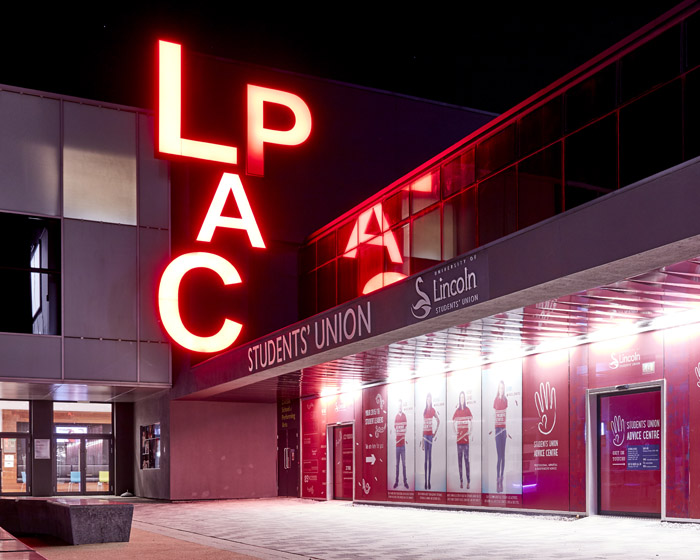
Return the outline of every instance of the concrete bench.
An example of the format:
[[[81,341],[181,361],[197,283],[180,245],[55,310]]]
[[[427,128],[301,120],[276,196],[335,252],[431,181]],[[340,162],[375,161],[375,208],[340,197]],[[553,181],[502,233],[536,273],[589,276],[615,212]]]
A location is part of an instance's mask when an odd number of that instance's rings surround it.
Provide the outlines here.
[[[8,560],[22,559],[33,560],[45,560],[45,557],[41,555],[17,539],[4,529],[0,528],[0,558]]]
[[[113,542],[128,542],[130,534],[133,512],[133,504],[114,502],[103,499],[72,499],[50,498],[42,499],[32,498],[12,499],[0,499],[0,526],[15,534],[41,534],[56,537],[70,544],[83,544]]]

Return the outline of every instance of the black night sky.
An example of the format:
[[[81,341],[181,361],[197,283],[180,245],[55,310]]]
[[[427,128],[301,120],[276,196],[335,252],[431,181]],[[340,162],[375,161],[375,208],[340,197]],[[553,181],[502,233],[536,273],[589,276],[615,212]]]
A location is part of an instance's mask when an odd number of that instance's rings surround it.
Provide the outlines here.
[[[226,5],[203,2],[142,2],[137,4],[88,3],[58,3],[52,8],[26,3],[3,8],[3,30],[0,36],[0,83],[140,107],[153,107],[155,42],[158,37],[182,42],[188,50],[495,112],[503,112],[671,8],[676,2],[600,1],[582,2],[465,2],[459,5],[434,3],[411,9],[404,3],[332,3],[313,10],[295,3],[282,7],[270,3],[251,10],[240,1]]]

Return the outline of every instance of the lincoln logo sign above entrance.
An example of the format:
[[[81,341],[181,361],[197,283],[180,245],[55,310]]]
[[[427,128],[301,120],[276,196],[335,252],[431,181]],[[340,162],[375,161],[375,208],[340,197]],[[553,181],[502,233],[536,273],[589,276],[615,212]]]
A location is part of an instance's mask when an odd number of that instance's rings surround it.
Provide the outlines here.
[[[312,123],[310,108],[300,97],[292,93],[251,84],[246,84],[247,127],[247,174],[264,176],[264,144],[294,146],[305,142],[311,133]],[[173,260],[162,274],[158,292],[158,306],[164,328],[175,342],[189,350],[204,353],[218,352],[229,347],[235,342],[243,328],[242,324],[226,318],[218,332],[209,336],[198,336],[186,327],[180,314],[179,289],[183,279],[188,272],[198,268],[208,269],[216,273],[225,285],[237,284],[244,282],[234,265],[220,255],[199,251],[184,254]],[[183,137],[182,126],[182,66],[180,45],[160,40],[158,51],[159,65],[158,150],[161,155],[210,161],[230,165],[238,165],[238,147]],[[252,248],[265,249],[265,243],[239,174],[223,172],[217,189],[213,197],[196,239],[199,242],[210,243],[217,227],[245,231]],[[287,108],[295,118],[294,124],[287,131],[264,127],[265,104],[273,104]],[[231,194],[241,218],[235,218],[223,215],[224,208]]]

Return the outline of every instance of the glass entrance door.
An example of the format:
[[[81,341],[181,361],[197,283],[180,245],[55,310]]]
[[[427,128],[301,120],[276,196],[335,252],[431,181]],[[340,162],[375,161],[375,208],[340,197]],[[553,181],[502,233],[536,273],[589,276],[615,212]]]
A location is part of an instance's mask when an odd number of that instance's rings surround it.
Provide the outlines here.
[[[337,499],[352,500],[354,479],[353,472],[353,428],[351,424],[347,426],[337,426],[333,428],[334,452],[334,463],[333,476],[334,498]]]
[[[113,492],[112,461],[112,438],[81,435],[66,438],[56,437],[55,441],[56,473],[56,494],[107,494]]]
[[[659,390],[652,391],[620,393],[600,396],[598,406],[598,496],[599,512],[603,514],[623,514],[656,517],[661,517],[661,404]]]
[[[0,437],[0,494],[27,494],[29,491],[28,478],[29,475],[27,457],[28,459],[29,437]]]

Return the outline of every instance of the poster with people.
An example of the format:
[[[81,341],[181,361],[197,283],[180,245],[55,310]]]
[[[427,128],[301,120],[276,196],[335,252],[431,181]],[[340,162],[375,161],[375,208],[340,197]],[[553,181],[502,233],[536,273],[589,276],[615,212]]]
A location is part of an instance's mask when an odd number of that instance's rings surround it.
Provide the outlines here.
[[[414,417],[415,445],[416,500],[421,502],[444,503],[446,499],[446,432],[445,409],[446,378],[442,375],[438,375],[415,380],[415,413]]]
[[[482,370],[482,480],[483,504],[487,506],[516,507],[522,505],[522,361],[518,359],[493,364]]]
[[[400,382],[387,385],[388,426],[387,447],[386,457],[387,461],[387,496],[390,501],[400,501],[409,502],[414,500],[414,434],[413,430],[414,422],[414,385],[413,381]]]
[[[449,373],[447,380],[446,445],[447,449],[447,503],[463,505],[481,505],[481,368],[474,368]]]

